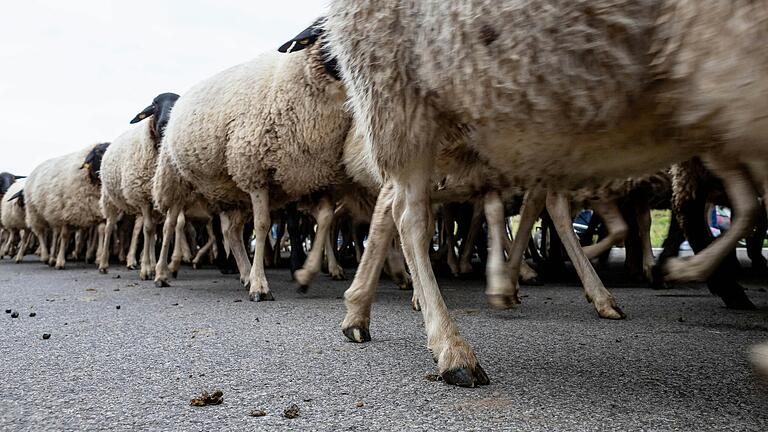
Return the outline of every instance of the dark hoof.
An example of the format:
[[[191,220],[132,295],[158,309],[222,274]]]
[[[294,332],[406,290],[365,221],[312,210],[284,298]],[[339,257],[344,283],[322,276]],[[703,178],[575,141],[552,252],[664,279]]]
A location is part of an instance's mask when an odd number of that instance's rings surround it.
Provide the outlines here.
[[[308,292],[309,286],[307,285],[301,285],[297,288],[297,292],[301,294],[305,294]]]
[[[520,304],[520,300],[514,297],[516,296],[504,295],[488,295],[487,298],[489,306],[493,309],[500,310],[505,310],[513,308],[516,305]]]
[[[171,273],[173,279],[177,279],[178,275],[178,271],[173,271],[172,274]]]
[[[155,286],[159,288],[166,287],[170,287],[170,284],[165,280],[159,280],[155,281]]]
[[[263,301],[274,301],[274,298],[271,292],[266,292],[268,293],[249,293],[249,297],[250,301],[258,302]]]
[[[488,385],[490,382],[489,378],[480,365],[478,363],[474,370],[464,367],[451,370],[445,372],[441,375],[444,381],[448,384],[464,387],[474,387],[484,385]]]
[[[130,265],[126,267],[128,268],[126,269],[131,270],[137,270],[137,266],[135,265]]]
[[[664,280],[664,272],[661,264],[658,263],[652,267],[652,275],[651,288],[656,290],[669,289],[670,287]]]
[[[370,342],[371,338],[369,330],[358,326],[354,326],[349,328],[343,329],[343,333],[350,341],[358,343]]]
[[[199,269],[198,268],[198,264],[194,263],[192,265],[192,269],[195,270]]]
[[[100,270],[99,268],[99,273],[103,274],[107,274],[108,272],[109,271],[105,268],[101,268]]]
[[[722,295],[721,297],[727,308],[737,310],[755,310],[756,307],[751,301],[746,294],[742,290],[737,292],[731,293],[728,295]]]

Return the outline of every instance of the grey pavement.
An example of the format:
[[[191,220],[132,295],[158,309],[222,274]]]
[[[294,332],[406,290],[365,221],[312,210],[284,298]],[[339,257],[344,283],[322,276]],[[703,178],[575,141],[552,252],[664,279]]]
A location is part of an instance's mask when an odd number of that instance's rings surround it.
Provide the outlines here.
[[[424,378],[436,369],[426,349],[420,314],[409,310],[410,292],[400,291],[389,280],[383,280],[374,306],[371,329],[373,341],[367,344],[348,343],[338,328],[344,312],[341,296],[350,282],[335,282],[322,275],[307,295],[298,294],[285,269],[267,271],[275,302],[252,303],[234,276],[223,276],[213,269],[195,271],[184,267],[171,288],[157,288],[150,282],[139,281],[137,273],[113,267],[108,275],[101,275],[90,265],[70,264],[67,270],[55,271],[29,257],[23,264],[0,261],[0,430],[16,431],[151,430],[321,430],[325,431],[362,430],[657,431],[768,431],[768,385],[754,376],[747,359],[748,346],[768,339],[768,295],[765,280],[753,279],[745,285],[760,310],[747,312],[729,311],[700,284],[654,292],[638,283],[627,283],[620,270],[609,271],[605,280],[629,318],[618,322],[599,319],[584,298],[575,278],[535,287],[523,286],[523,304],[511,311],[491,311],[486,308],[482,280],[439,279],[448,304],[464,336],[473,345],[492,383],[476,389],[456,388]],[[222,389],[225,401],[217,406],[192,407],[189,400],[204,390]],[[284,419],[283,410],[294,403],[301,409],[298,419]],[[265,417],[248,416],[255,408],[267,412]],[[19,312],[18,319],[4,313],[7,308]]]

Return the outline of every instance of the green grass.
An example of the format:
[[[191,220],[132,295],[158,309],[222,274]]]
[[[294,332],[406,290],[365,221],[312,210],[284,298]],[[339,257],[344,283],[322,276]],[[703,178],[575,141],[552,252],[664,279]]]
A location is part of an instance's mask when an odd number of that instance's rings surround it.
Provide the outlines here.
[[[670,222],[670,210],[651,210],[651,217],[652,221],[651,226],[651,241],[652,247],[657,248],[662,247],[663,242],[666,238]]]

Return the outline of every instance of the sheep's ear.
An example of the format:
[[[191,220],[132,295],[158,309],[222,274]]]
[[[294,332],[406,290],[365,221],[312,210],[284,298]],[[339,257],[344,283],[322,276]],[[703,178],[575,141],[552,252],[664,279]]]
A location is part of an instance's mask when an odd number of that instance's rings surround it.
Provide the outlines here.
[[[14,200],[22,198],[23,200],[23,190],[21,190],[19,191],[9,198],[8,197],[7,202],[10,202]]]
[[[26,176],[21,176],[15,175],[17,176],[14,176],[16,180],[18,180],[26,178]]]
[[[155,108],[154,104],[149,106],[142,111],[133,118],[130,122],[130,124],[134,124],[139,122],[155,114]]]
[[[278,48],[278,51],[282,53],[288,53],[302,50],[315,43],[324,31],[322,25],[325,19],[324,17],[317,20],[310,26],[295,37]]]

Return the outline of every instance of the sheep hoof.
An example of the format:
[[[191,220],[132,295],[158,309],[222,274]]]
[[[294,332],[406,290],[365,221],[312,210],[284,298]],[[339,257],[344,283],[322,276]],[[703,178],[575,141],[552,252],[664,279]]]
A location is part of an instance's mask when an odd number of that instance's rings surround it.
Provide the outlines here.
[[[156,280],[155,282],[155,286],[159,288],[168,287],[170,287],[170,284],[165,280]]]
[[[411,300],[412,310],[417,312],[421,311],[420,303],[419,302],[418,298],[414,295]]]
[[[198,263],[194,263],[193,261],[192,266],[193,270],[198,270]]]
[[[444,382],[448,384],[464,387],[474,387],[484,385],[488,385],[490,382],[489,378],[481,366],[477,364],[474,369],[463,367],[452,369],[442,373],[441,376]]]
[[[138,267],[134,264],[129,264],[131,265],[127,265],[127,269],[130,270],[136,270],[137,268]]]
[[[359,326],[354,326],[344,329],[343,328],[343,333],[350,341],[358,343],[370,342],[371,338],[369,330]]]
[[[756,310],[756,307],[751,301],[743,290],[733,290],[726,295],[720,294],[720,296],[727,308],[737,310]]]
[[[516,295],[508,295],[494,294],[492,295],[488,295],[487,298],[489,306],[493,309],[502,310],[510,309],[516,305],[521,303]]]
[[[171,274],[173,279],[177,279],[178,275],[178,271],[173,271]]]
[[[400,290],[412,290],[413,288],[412,281],[409,279],[404,279],[397,282],[397,285]]]
[[[297,288],[297,292],[301,294],[305,294],[308,292],[309,286],[307,285],[301,285]]]
[[[271,292],[262,293],[252,292],[250,294],[249,292],[249,297],[250,301],[256,302],[265,301],[274,301],[274,298]]]
[[[595,306],[599,316],[606,319],[619,320],[626,318],[626,314],[617,306],[613,300],[610,300],[599,306],[596,301]]]
[[[99,271],[100,274],[107,274],[108,272],[107,268],[100,268]]]
[[[65,266],[63,264],[61,265],[57,264],[53,267],[57,270],[64,270]]]

